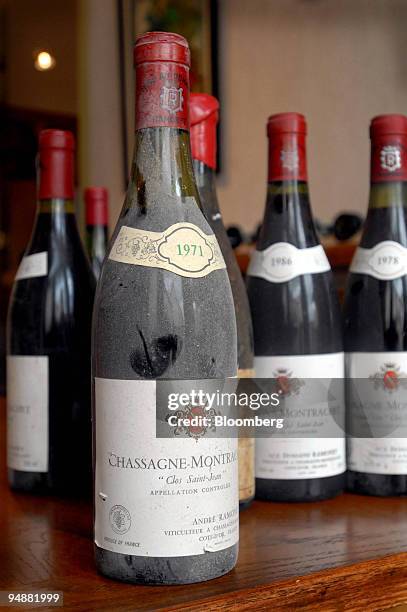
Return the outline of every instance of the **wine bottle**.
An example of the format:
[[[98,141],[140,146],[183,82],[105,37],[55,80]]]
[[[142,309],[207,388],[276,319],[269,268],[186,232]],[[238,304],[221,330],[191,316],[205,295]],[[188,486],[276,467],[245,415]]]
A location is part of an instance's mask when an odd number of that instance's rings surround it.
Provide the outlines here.
[[[195,174],[203,212],[215,235],[222,252],[226,264],[233,295],[236,317],[238,352],[238,378],[254,377],[253,362],[253,337],[250,311],[246,289],[237,261],[223,223],[219,207],[216,189],[215,173],[216,169],[216,129],[219,113],[219,102],[211,95],[192,92],[190,100],[191,144]],[[246,437],[241,437],[238,444],[239,480],[239,501],[241,509],[247,507],[251,502],[254,496],[254,439]]]
[[[102,265],[107,249],[108,237],[108,193],[106,188],[102,187],[89,187],[84,191],[84,196],[86,211],[86,237],[87,249],[93,272],[97,280],[99,278]]]
[[[269,117],[267,129],[269,141],[269,166],[268,189],[265,213],[256,249],[248,270],[248,290],[254,330],[255,370],[257,378],[275,378],[280,392],[289,403],[291,412],[301,414],[307,387],[313,383],[311,379],[342,379],[344,366],[339,305],[328,260],[318,240],[311,212],[307,180],[305,144],[306,128],[305,117],[295,113],[284,113]],[[345,468],[345,444],[342,429],[337,437],[299,437],[261,438],[256,440],[256,497],[280,501],[305,501],[329,498],[342,491]],[[325,404],[329,410],[327,397],[320,397]]]
[[[143,584],[179,584],[203,581],[227,573],[236,564],[238,541],[238,480],[236,439],[184,436],[178,439],[156,439],[155,402],[157,385],[159,380],[212,379],[237,376],[236,328],[232,295],[224,261],[215,237],[201,211],[190,151],[189,128],[189,49],[186,40],[177,34],[152,32],[138,38],[135,47],[136,81],[136,131],[134,161],[128,191],[103,267],[96,294],[93,328],[93,355],[95,446],[95,541],[96,563],[100,572],[112,578]],[[213,464],[212,470],[201,466],[204,456]],[[127,469],[128,457],[135,469]]]
[[[91,321],[95,281],[82,245],[75,218],[73,177],[74,167],[74,137],[69,131],[45,130],[39,136],[39,184],[37,214],[32,236],[16,275],[9,306],[7,329],[7,393],[8,423],[7,436],[9,480],[12,489],[42,493],[54,492],[71,495],[91,495],[92,485],[90,356],[91,352]]]
[[[373,119],[370,126],[371,146],[371,183],[369,205],[360,244],[351,263],[344,308],[344,331],[347,379],[349,391],[348,422],[356,421],[360,414],[352,400],[354,392],[361,400],[369,421],[369,430],[378,433],[386,429],[387,437],[369,437],[363,427],[357,429],[348,440],[348,488],[357,493],[382,496],[407,494],[407,438],[398,438],[392,428],[401,419],[398,411],[404,404],[407,373],[407,191],[407,117],[400,115],[382,115]]]

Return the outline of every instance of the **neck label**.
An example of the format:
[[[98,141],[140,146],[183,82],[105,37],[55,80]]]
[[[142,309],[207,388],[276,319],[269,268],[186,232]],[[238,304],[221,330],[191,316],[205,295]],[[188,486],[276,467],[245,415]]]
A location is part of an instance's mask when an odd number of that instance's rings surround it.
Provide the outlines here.
[[[369,249],[360,247],[356,250],[349,272],[369,275],[380,280],[393,280],[401,277],[407,275],[407,248],[394,241],[384,241],[379,243],[374,247]]]
[[[45,250],[44,252],[37,253],[25,256],[22,260],[17,271],[15,279],[16,281],[26,279],[46,276],[48,272],[48,254]]]
[[[168,62],[145,62],[136,67],[136,130],[153,127],[171,127],[185,130],[189,130],[189,118],[188,114],[189,102],[189,70],[187,66],[180,64]]]
[[[280,134],[274,134],[269,140],[269,182],[277,181],[292,180],[307,181],[305,138],[305,134],[289,133],[282,133]]]
[[[290,243],[280,242],[274,244],[262,251],[255,251],[251,259],[247,274],[251,276],[259,277],[274,283],[281,283],[289,281],[300,275],[321,273],[331,270],[330,265],[324,250],[321,245],[303,249],[299,249]]]
[[[215,236],[206,234],[196,225],[185,222],[171,225],[163,232],[155,232],[137,229],[126,226],[122,227],[116,239],[109,255],[109,259],[115,261],[127,264],[156,268],[160,268],[184,277],[195,278],[202,278],[216,270],[225,269],[225,264]]]
[[[372,147],[371,166],[371,178],[372,182],[382,182],[403,181],[407,181],[407,161],[406,138],[404,135],[388,135],[379,137],[373,141]]]

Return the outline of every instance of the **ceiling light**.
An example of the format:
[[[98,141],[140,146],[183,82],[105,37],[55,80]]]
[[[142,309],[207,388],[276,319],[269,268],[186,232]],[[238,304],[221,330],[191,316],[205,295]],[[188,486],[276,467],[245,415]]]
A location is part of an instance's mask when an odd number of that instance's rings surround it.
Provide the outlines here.
[[[36,54],[34,64],[36,69],[40,71],[46,71],[53,68],[56,63],[55,59],[49,52],[45,51],[41,51]]]

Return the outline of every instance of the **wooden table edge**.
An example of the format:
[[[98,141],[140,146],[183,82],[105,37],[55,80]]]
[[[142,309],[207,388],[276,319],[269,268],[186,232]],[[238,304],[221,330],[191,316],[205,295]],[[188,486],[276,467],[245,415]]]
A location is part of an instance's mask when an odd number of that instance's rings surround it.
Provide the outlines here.
[[[385,610],[407,602],[407,553],[399,553],[361,562],[328,569],[294,578],[274,581],[272,583],[230,592],[181,605],[165,607],[167,612],[201,612],[205,610],[213,612],[244,611],[250,610],[263,611],[293,610],[298,609],[303,611],[324,612],[343,610],[351,612],[370,612]],[[377,588],[377,581],[386,581],[387,591],[392,590],[392,600],[390,604],[388,594]]]

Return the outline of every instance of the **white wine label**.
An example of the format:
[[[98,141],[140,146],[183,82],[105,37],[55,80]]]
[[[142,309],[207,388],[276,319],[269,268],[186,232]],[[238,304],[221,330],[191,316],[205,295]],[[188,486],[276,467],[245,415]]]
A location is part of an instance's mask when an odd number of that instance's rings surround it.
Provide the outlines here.
[[[352,394],[348,393],[348,422],[355,418],[356,412],[360,420],[361,413],[366,420],[370,437],[348,437],[348,469],[359,472],[393,475],[407,474],[407,433],[405,425],[405,416],[407,412],[407,352],[380,352],[374,353],[356,352],[346,354],[347,379],[355,379],[355,384],[352,388]]]
[[[46,276],[48,273],[48,252],[41,252],[30,255],[23,257],[16,274],[15,280],[21,280],[30,278]]]
[[[216,270],[225,269],[225,263],[214,234],[208,235],[195,225],[190,223],[176,223],[163,232],[154,232],[123,226],[116,239],[109,255],[109,259],[123,263],[164,269],[184,277],[199,278],[206,276]]]
[[[290,419],[285,419],[286,438],[257,438],[256,443],[256,477],[266,479],[302,479],[328,477],[343,473],[346,469],[345,459],[346,455],[343,425],[343,395],[335,402],[331,397],[328,404],[327,386],[323,388],[315,388],[320,379],[342,379],[344,375],[344,353],[334,353],[304,356],[287,356],[255,357],[256,378],[276,378],[283,392]],[[335,433],[335,437],[322,437],[326,427]]]
[[[299,249],[290,243],[280,242],[274,244],[262,251],[255,251],[251,259],[247,274],[251,276],[259,277],[274,283],[280,283],[289,281],[301,275],[322,273],[331,270],[330,265],[324,250],[321,245],[303,249]]]
[[[384,241],[379,243],[374,247],[370,249],[359,247],[356,251],[351,264],[350,272],[370,275],[377,279],[384,280],[392,280],[403,276],[407,274],[407,248],[396,242],[392,241]]]
[[[238,484],[237,439],[192,438],[172,439],[156,438],[156,386],[154,381],[118,380],[95,378],[96,432],[95,521],[95,543],[103,549],[128,555],[160,557],[189,556],[219,551],[234,545],[238,540]]]
[[[48,387],[49,365],[47,356],[7,356],[7,466],[12,469],[30,472],[48,472]]]

